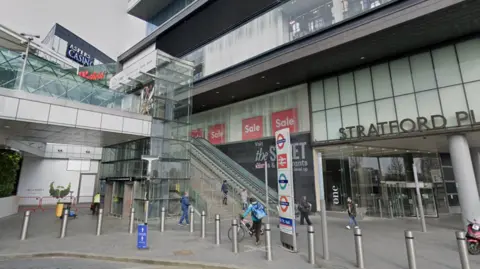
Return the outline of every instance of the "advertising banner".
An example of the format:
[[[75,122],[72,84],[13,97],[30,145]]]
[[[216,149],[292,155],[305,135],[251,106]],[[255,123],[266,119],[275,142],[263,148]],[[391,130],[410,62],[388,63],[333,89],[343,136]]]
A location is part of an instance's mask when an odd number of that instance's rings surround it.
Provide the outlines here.
[[[271,137],[261,139],[235,143],[230,143],[216,146],[219,149],[252,174],[259,179],[264,179],[265,173],[264,168],[267,161],[268,175],[268,181],[269,187],[277,191],[279,187],[277,180],[277,159],[275,137]],[[317,211],[316,194],[316,189],[317,185],[315,181],[313,154],[311,144],[311,138],[309,133],[301,133],[290,136],[292,152],[292,163],[293,175],[295,179],[294,186],[295,197],[301,197],[306,196],[308,201],[313,205],[312,211]]]
[[[290,128],[284,128],[275,132],[275,139],[277,158],[277,176],[278,188],[279,210],[279,225],[281,233],[281,241],[284,247],[295,252],[297,251],[296,240],[295,213],[294,181],[293,174],[292,150],[290,136]]]
[[[203,129],[201,128],[196,128],[198,129],[191,130],[191,132],[190,136],[193,138],[200,138],[198,137],[203,138],[204,136]]]
[[[298,131],[298,124],[297,111],[296,107],[291,109],[285,110],[272,113],[271,117],[272,133],[273,134],[274,134],[279,130],[286,128],[289,128],[290,133],[293,133]]]
[[[218,124],[210,126],[209,125],[208,132],[208,139],[211,144],[224,144],[225,142],[225,124]]]
[[[94,59],[91,55],[80,48],[74,44],[68,43],[66,53],[66,57],[84,66],[90,66],[94,65]]]
[[[248,140],[257,139],[263,137],[263,116],[257,116],[259,117],[254,117],[242,120],[242,140]]]

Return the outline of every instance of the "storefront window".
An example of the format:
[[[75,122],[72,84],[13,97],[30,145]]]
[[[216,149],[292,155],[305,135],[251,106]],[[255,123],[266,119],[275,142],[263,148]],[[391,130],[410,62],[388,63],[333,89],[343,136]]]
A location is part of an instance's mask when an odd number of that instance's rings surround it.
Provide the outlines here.
[[[381,216],[412,217],[417,216],[418,212],[413,170],[413,165],[416,165],[419,182],[424,182],[420,186],[424,209],[427,216],[437,216],[437,206],[438,200],[445,200],[444,194],[440,197],[440,193],[444,193],[442,173],[440,171],[440,161],[436,154],[418,152],[413,154],[405,150],[355,146],[332,146],[319,149],[322,154],[324,185],[327,210],[342,211],[346,209],[346,198],[351,197],[361,213],[370,216]]]

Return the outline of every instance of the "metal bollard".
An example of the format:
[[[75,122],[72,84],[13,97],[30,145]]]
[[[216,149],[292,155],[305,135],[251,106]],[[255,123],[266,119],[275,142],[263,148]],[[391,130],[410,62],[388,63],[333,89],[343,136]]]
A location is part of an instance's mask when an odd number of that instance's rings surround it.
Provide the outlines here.
[[[364,268],[364,258],[363,253],[362,236],[361,229],[359,228],[355,228],[354,233],[355,247],[357,263],[357,267],[360,268]]]
[[[237,253],[239,252],[238,245],[238,237],[237,239],[238,233],[238,224],[237,219],[233,219],[232,222],[232,251],[233,253]]]
[[[220,215],[218,214],[216,214],[215,219],[215,245],[220,245],[221,241],[220,230]]]
[[[129,234],[133,234],[134,226],[135,210],[133,207],[131,209],[129,223]]]
[[[201,214],[201,238],[205,238],[205,233],[206,233],[205,231],[206,227],[205,229],[206,223],[205,224],[206,220],[206,216],[205,211],[202,211]]]
[[[165,231],[165,217],[166,213],[165,211],[165,207],[162,207],[161,210],[160,228],[160,231],[163,232]]]
[[[414,245],[414,239],[412,231],[405,230],[405,239],[407,251],[407,254],[409,269],[415,269],[417,268],[416,263],[416,257]]]
[[[391,201],[389,201],[389,208],[390,218],[392,218],[393,220],[394,216],[393,209],[393,205]]]
[[[272,261],[272,252],[271,235],[271,230],[270,225],[271,224],[267,223],[265,225],[265,239],[266,257],[267,261]]]
[[[103,224],[103,210],[101,207],[98,212],[97,225],[96,230],[96,234],[97,236],[101,235],[102,228]]]
[[[379,206],[380,218],[383,218],[383,207],[382,200],[380,199],[377,201],[379,202]]]
[[[193,233],[194,231],[194,211],[193,207],[190,207],[190,233]]]
[[[60,234],[60,238],[64,238],[66,236],[66,232],[67,226],[68,216],[69,210],[65,208],[62,221]]]
[[[308,226],[308,260],[310,264],[315,264],[315,245],[314,238],[314,227],[312,226]]]
[[[27,211],[25,211],[23,223],[22,228],[20,239],[21,240],[26,240],[27,236],[29,222],[30,212],[28,209]]]
[[[460,260],[462,269],[470,269],[470,266],[468,258],[467,245],[466,243],[465,232],[461,231],[457,231],[456,234],[457,243],[459,251]]]

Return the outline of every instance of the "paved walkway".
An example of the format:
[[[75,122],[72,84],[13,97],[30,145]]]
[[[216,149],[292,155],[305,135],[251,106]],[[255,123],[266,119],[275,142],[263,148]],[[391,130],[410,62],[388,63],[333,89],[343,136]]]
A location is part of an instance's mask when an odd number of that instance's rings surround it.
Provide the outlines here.
[[[32,212],[29,233],[27,241],[18,241],[22,219],[21,215],[0,219],[0,255],[54,252],[67,252],[104,255],[111,257],[127,257],[139,259],[161,259],[175,261],[201,262],[236,266],[242,268],[292,268],[299,269],[316,267],[307,263],[306,258],[307,249],[306,226],[298,226],[299,235],[298,240],[299,253],[295,254],[287,252],[280,247],[278,228],[274,224],[272,228],[273,262],[266,262],[263,244],[258,247],[253,246],[253,239],[246,237],[240,244],[240,254],[231,253],[231,244],[226,234],[230,226],[230,220],[223,221],[221,226],[222,234],[222,243],[219,247],[213,244],[213,223],[207,224],[207,238],[203,239],[199,238],[199,224],[197,219],[194,233],[190,234],[187,227],[178,226],[175,219],[167,220],[166,232],[160,234],[158,224],[149,224],[149,250],[141,251],[136,249],[136,236],[127,234],[128,221],[109,217],[104,218],[104,233],[98,237],[94,235],[96,218],[81,210],[77,219],[69,220],[67,238],[58,239],[60,220],[56,219],[52,210],[51,212]],[[454,233],[455,229],[460,229],[462,225],[456,218],[428,219],[428,233],[420,233],[420,223],[416,220],[364,220],[360,223],[363,235],[366,269],[401,269],[408,268],[405,249],[404,230],[409,229],[414,231],[418,268],[460,268],[459,258]],[[346,218],[328,217],[328,228],[331,260],[327,262],[322,260],[322,248],[320,220],[318,216],[312,217],[316,231],[316,243],[317,263],[327,268],[354,268],[355,256],[352,230],[345,230]],[[472,268],[480,268],[480,256],[469,256]]]

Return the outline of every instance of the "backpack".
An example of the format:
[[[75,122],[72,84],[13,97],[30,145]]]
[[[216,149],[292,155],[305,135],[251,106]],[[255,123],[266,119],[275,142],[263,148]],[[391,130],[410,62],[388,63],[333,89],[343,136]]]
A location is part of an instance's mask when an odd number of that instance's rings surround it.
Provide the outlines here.
[[[257,202],[257,204],[253,205],[252,206],[252,213],[255,218],[259,220],[260,220],[266,216],[267,215],[265,209],[263,205]]]

